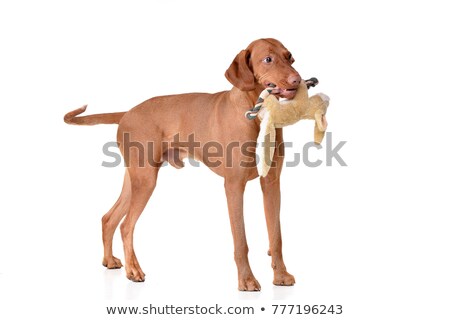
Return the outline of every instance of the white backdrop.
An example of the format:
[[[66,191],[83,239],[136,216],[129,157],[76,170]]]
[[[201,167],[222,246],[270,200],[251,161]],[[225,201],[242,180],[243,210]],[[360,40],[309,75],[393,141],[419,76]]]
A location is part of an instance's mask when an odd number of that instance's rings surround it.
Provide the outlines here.
[[[106,315],[105,306],[161,304],[198,305],[214,303],[254,306],[258,312],[253,318],[274,317],[259,310],[274,303],[305,304],[342,304],[343,316],[321,316],[332,319],[448,319],[450,294],[449,219],[448,191],[449,187],[447,115],[450,106],[447,100],[449,67],[448,18],[441,2],[362,1],[169,1],[163,2],[124,1],[18,1],[0,4],[0,93],[1,118],[0,297],[0,319],[49,318],[55,315],[68,320],[83,317],[114,318]],[[116,200],[122,185],[123,168],[103,168],[102,144],[115,139],[116,126],[77,127],[64,125],[62,118],[67,111],[89,103],[87,114],[127,110],[151,96],[195,91],[214,92],[231,88],[223,74],[236,54],[253,40],[263,37],[275,37],[294,53],[296,68],[304,78],[315,76],[322,82],[313,92],[324,91],[332,98],[328,116],[334,142],[347,141],[340,154],[348,165],[312,168],[302,165],[284,170],[282,181],[282,220],[285,262],[298,281],[293,288],[273,287],[261,194],[257,179],[248,183],[245,199],[245,216],[252,268],[262,287],[261,293],[239,293],[222,179],[204,168],[162,169],[156,190],[137,226],[134,242],[139,260],[148,277],[145,283],[133,284],[126,279],[124,270],[107,271],[102,267],[101,218]],[[295,142],[287,154],[288,161],[312,136],[313,123],[305,122],[285,129],[285,140]],[[123,258],[120,235],[114,245],[116,256]],[[311,158],[324,159],[323,151],[311,154]]]

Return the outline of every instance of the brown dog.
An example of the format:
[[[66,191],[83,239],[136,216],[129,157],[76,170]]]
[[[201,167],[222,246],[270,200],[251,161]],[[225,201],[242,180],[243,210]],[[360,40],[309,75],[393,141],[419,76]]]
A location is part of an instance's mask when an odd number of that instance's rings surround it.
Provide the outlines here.
[[[247,182],[258,177],[254,150],[259,130],[259,120],[247,120],[244,115],[255,103],[261,91],[270,85],[276,85],[273,92],[279,97],[292,99],[302,78],[292,66],[294,60],[290,52],[276,39],[261,39],[253,42],[236,56],[224,76],[235,86],[231,90],[212,94],[194,93],[156,97],[149,99],[127,112],[114,113],[75,117],[85,111],[85,107],[70,112],[64,117],[65,123],[83,125],[106,124],[119,124],[117,139],[127,167],[122,191],[118,200],[106,215],[102,218],[104,253],[103,265],[109,268],[119,268],[123,265],[112,253],[113,234],[120,221],[126,216],[120,228],[124,246],[126,275],[131,281],[144,281],[145,275],[139,265],[133,246],[133,232],[137,221],[155,188],[159,169],[165,160],[176,167],[182,167],[182,159],[189,156],[204,162],[213,171],[224,178],[230,220],[235,249],[234,256],[238,271],[238,289],[246,291],[259,291],[260,287],[251,270],[248,259],[248,248],[245,234],[243,212],[243,194]],[[280,176],[283,160],[282,129],[277,129],[277,148],[269,174],[260,180],[264,199],[264,206],[269,238],[275,285],[294,285],[295,279],[287,270],[283,261],[280,222]]]

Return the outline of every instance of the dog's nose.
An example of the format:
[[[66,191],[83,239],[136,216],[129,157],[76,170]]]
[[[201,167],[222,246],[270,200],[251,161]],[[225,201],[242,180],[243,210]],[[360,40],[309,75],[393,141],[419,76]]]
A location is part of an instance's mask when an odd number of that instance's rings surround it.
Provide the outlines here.
[[[293,86],[298,86],[300,84],[301,80],[301,78],[299,74],[297,73],[295,74],[293,74],[288,77],[288,83]]]

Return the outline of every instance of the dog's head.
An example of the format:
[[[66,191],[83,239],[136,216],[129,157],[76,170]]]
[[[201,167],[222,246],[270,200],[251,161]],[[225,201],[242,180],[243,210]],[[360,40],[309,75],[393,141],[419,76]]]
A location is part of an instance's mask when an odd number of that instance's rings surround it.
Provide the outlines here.
[[[292,55],[278,40],[272,39],[260,39],[251,43],[246,49],[241,51],[235,58],[225,73],[226,78],[236,87],[243,91],[250,91],[256,89],[258,83],[265,88],[269,87],[273,87],[272,93],[279,97],[290,99],[294,97],[301,80],[299,73],[291,66],[295,60]]]

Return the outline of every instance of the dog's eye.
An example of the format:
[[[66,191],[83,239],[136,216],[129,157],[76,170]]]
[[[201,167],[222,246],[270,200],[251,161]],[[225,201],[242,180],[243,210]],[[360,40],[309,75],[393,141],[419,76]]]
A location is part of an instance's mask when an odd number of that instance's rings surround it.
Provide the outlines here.
[[[271,63],[272,61],[272,57],[268,56],[269,57],[264,58],[263,62],[266,63]]]
[[[288,56],[288,61],[291,61],[289,62],[294,63],[295,61],[295,60],[290,52]]]

